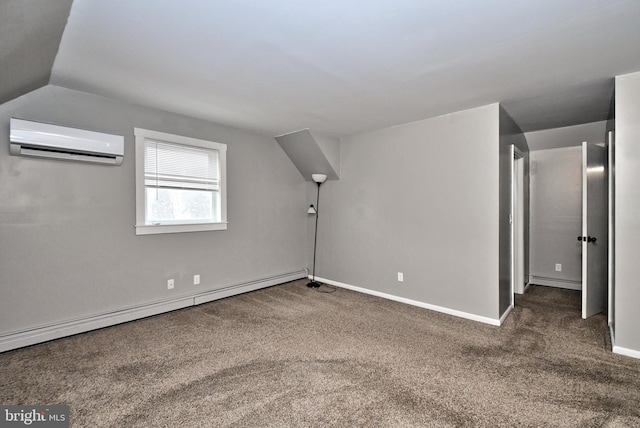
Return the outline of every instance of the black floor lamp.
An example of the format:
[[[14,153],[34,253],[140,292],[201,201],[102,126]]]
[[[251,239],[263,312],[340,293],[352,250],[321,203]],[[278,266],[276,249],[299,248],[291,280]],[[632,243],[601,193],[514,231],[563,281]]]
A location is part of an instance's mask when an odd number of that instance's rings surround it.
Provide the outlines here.
[[[314,249],[313,264],[313,268],[312,281],[307,284],[308,287],[319,288],[321,284],[315,280],[316,251],[317,240],[319,204],[319,193],[321,184],[326,181],[328,175],[322,174],[312,174],[312,179],[317,185],[317,199],[315,209],[313,204],[309,207],[308,212],[310,214],[315,214],[316,217],[315,222]]]

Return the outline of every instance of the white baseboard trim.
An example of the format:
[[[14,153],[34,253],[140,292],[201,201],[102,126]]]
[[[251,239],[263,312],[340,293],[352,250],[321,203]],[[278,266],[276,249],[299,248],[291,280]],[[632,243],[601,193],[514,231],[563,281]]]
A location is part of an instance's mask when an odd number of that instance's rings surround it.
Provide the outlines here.
[[[618,354],[638,359],[640,359],[640,351],[626,348],[614,345],[612,349],[612,352]]]
[[[515,305],[511,304],[500,318],[499,321],[499,325],[502,325],[512,310],[513,310],[514,306]]]
[[[306,277],[308,272],[304,270],[293,272],[234,285],[190,296],[185,296],[170,300],[156,302],[124,309],[44,326],[32,329],[5,334],[0,336],[0,352],[3,352],[52,340],[139,319],[172,311],[255,290]]]
[[[569,280],[549,278],[547,277],[530,276],[530,284],[560,288],[566,289],[577,290],[582,290],[582,285],[580,281]]]
[[[356,286],[355,286],[315,276],[316,281],[362,293],[371,295],[423,308],[459,317],[496,326],[501,326],[501,320],[490,318],[469,313],[448,308],[430,304],[389,294]]]

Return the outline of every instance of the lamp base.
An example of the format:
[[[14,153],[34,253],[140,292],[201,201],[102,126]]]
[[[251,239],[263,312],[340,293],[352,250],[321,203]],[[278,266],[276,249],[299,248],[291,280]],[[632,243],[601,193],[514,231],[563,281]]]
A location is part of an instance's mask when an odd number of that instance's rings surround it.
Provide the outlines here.
[[[322,283],[320,283],[316,281],[310,281],[307,285],[307,287],[312,288],[319,288],[321,284]]]

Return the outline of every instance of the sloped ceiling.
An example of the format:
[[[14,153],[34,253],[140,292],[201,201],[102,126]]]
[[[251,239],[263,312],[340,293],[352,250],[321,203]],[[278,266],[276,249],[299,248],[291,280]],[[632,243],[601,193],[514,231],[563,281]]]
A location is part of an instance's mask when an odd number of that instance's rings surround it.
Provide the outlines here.
[[[583,124],[536,131],[526,132],[525,135],[529,149],[533,151],[566,147],[579,146],[584,141],[596,144],[605,142],[607,131],[607,121],[600,121]]]
[[[514,117],[519,118],[518,123],[524,132],[564,127],[607,120],[614,94],[614,78],[596,80],[583,83],[566,85],[558,88],[552,92],[542,93],[521,99],[506,101],[502,103],[506,110]]]
[[[1,0],[0,8],[0,104],[18,97],[38,88],[48,84],[53,64],[72,4],[72,0]]]
[[[339,140],[306,129],[275,137],[275,139],[292,161],[306,181],[312,181],[312,174],[326,174],[329,180],[340,180],[340,159]]]
[[[640,2],[636,0],[455,1],[383,0],[354,1],[244,0],[228,1],[176,0],[75,0],[51,74],[50,83],[253,130],[273,137],[306,128],[337,137],[358,133],[501,101],[508,113],[527,131],[602,119],[603,112],[610,105],[613,76],[640,70]],[[58,3],[44,0],[37,4]],[[30,56],[29,48],[20,51]]]

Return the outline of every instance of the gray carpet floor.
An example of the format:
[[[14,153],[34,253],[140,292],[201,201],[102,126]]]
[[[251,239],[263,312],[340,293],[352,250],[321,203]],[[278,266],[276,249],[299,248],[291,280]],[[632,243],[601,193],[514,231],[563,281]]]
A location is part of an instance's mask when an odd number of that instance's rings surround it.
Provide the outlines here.
[[[533,286],[525,295],[516,297],[516,307],[502,327],[494,327],[342,289],[324,295],[306,287],[302,280],[166,314],[0,354],[0,404],[69,404],[73,427],[255,427],[271,426],[464,427],[476,426],[571,427],[640,427],[640,361],[611,353],[606,318],[601,314],[584,321],[580,317],[580,292]]]

